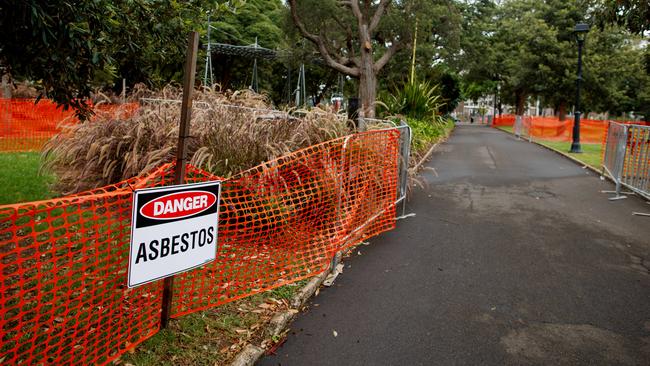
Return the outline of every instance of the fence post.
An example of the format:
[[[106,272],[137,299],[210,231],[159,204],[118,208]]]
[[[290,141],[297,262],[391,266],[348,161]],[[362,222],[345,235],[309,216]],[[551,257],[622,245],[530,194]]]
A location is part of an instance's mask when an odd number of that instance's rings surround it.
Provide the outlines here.
[[[182,184],[185,177],[187,154],[187,137],[189,137],[192,106],[192,96],[194,87],[199,35],[198,32],[191,32],[188,39],[188,45],[184,76],[184,87],[182,99],[178,144],[176,159],[175,175],[174,184]],[[173,293],[173,285],[174,275],[164,279],[164,284],[162,301],[161,324],[161,328],[166,328],[169,322]]]

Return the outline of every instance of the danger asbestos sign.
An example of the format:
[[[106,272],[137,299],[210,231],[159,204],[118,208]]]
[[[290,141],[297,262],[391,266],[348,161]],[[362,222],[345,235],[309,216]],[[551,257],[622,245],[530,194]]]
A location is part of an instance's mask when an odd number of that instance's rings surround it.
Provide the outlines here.
[[[217,229],[221,182],[201,183],[138,190],[134,192],[128,279],[128,286],[133,287],[164,278],[205,264],[214,260],[216,255]]]

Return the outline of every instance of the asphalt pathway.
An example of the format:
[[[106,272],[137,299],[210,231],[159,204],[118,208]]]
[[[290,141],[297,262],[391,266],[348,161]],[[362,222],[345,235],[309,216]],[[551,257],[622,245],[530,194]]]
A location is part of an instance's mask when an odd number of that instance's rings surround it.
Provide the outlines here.
[[[646,365],[650,365],[650,218],[631,215],[633,211],[650,212],[650,206],[636,197],[611,203],[600,191],[613,189],[609,182],[554,153],[494,129],[462,125],[433,157],[421,178],[424,188],[415,188],[406,210],[416,216],[399,222],[396,229],[371,240],[370,246],[362,246],[345,262],[345,270],[333,287],[321,291],[313,300],[308,311],[297,318],[284,346],[260,361],[259,365]]]

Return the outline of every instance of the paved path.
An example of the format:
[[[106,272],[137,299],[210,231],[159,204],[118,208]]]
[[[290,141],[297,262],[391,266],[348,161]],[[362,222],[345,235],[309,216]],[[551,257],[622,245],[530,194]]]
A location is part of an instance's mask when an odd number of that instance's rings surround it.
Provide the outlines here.
[[[332,288],[322,290],[309,307],[293,324],[288,340],[275,356],[263,358],[262,365],[650,365],[650,218],[631,216],[632,211],[650,211],[650,206],[636,198],[611,203],[600,190],[613,188],[611,184],[554,153],[490,128],[461,126],[433,158],[423,176],[425,187],[416,189],[407,210],[418,216],[399,222],[397,229],[374,239],[346,262],[346,269]]]

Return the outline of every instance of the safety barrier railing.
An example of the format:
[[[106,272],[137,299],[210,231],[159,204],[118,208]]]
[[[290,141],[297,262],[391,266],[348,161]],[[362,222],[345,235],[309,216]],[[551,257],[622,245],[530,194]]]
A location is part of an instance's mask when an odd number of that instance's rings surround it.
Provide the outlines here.
[[[408,190],[408,177],[410,165],[410,160],[412,137],[412,129],[403,119],[395,120],[388,120],[372,118],[363,118],[362,124],[367,128],[385,128],[387,127],[396,129],[400,132],[399,149],[400,153],[399,168],[398,177],[399,175],[398,197],[396,204],[403,203],[403,211],[404,211]]]
[[[612,122],[610,125],[605,146],[605,150],[603,160],[603,168],[608,175],[613,179],[616,185],[616,195],[615,199],[621,198],[621,191],[623,186],[640,195],[650,199],[650,126],[629,125]]]
[[[174,166],[168,163],[146,177],[136,178],[86,193],[46,201],[0,206],[0,359],[5,364],[106,364],[157,333],[160,327],[162,281],[127,289],[127,278],[133,189],[169,185],[174,181]],[[216,260],[203,267],[175,276],[171,314],[176,317],[212,307],[313,276],[326,270],[336,253],[395,226],[396,203],[401,192],[400,139],[408,136],[395,127],[346,136],[304,149],[239,174],[223,182],[219,218],[219,229]],[[205,172],[188,166],[187,183],[219,179]]]

